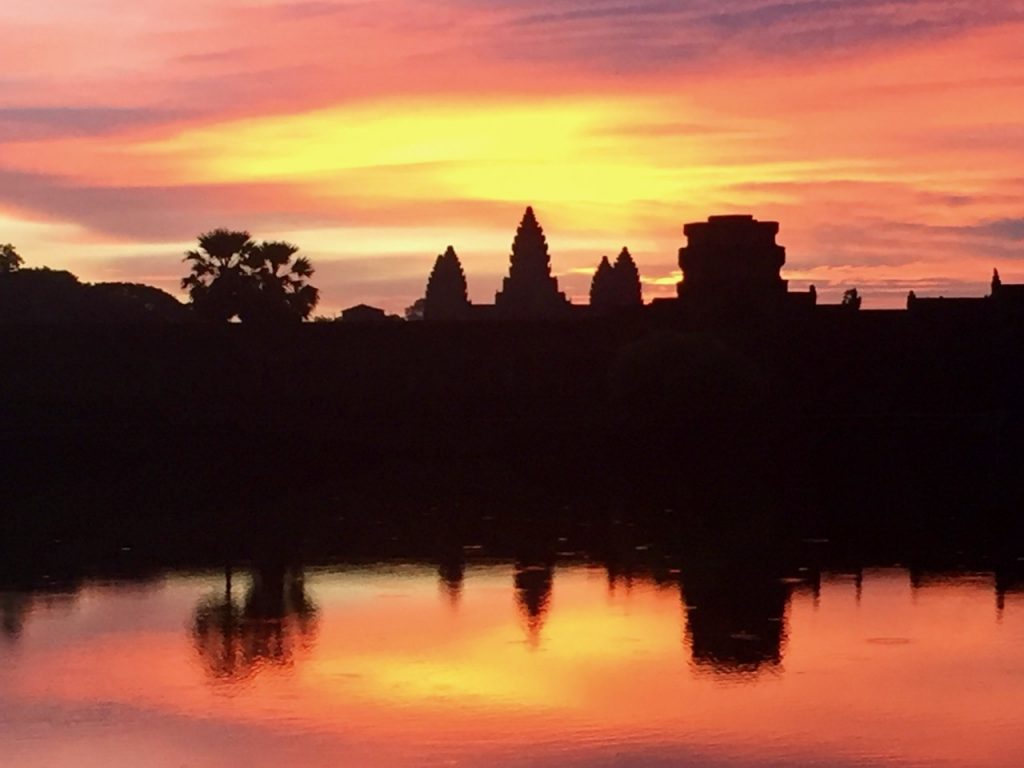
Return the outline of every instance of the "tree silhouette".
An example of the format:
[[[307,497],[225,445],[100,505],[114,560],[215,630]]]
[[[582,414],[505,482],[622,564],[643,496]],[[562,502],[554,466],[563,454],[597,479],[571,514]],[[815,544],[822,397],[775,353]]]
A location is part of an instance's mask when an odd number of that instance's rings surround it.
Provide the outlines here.
[[[852,310],[859,310],[861,306],[862,300],[856,288],[851,288],[845,291],[841,302],[842,306]]]
[[[232,595],[232,573],[228,567],[225,571],[224,595],[208,597],[201,601],[194,612],[192,630],[193,643],[210,677],[216,680],[235,681],[246,678],[251,672],[251,664],[245,655],[241,637],[243,624],[241,607]]]
[[[425,320],[456,319],[467,315],[470,306],[466,278],[461,264],[453,247],[449,245],[444,254],[438,256],[428,280],[423,309]]]
[[[70,272],[45,268],[23,268],[9,272],[0,272],[4,276],[0,283],[0,323],[57,324],[154,324],[190,322],[194,314],[175,297],[155,287],[128,283],[82,283]]]
[[[306,257],[294,258],[299,248],[287,242],[254,242],[248,232],[217,229],[199,236],[199,249],[188,252],[183,260],[190,262],[190,274],[182,280],[182,287],[188,290],[194,309],[202,319],[224,322],[237,318],[244,322],[277,323],[307,319],[319,300],[319,291],[308,282],[315,271]]]
[[[287,668],[293,665],[299,656],[312,648],[318,632],[318,609],[306,592],[301,572],[286,568],[278,564],[262,564],[253,569],[249,588],[242,602],[236,601],[232,593],[232,573],[226,568],[223,593],[202,599],[194,612],[191,632],[194,646],[210,678],[214,681],[235,683],[248,679],[265,667]]]
[[[0,635],[11,641],[19,639],[23,631],[26,619],[32,608],[32,599],[29,593],[18,591],[0,591]]]
[[[14,246],[10,244],[2,244],[0,247],[0,273],[11,273],[19,270],[24,263],[22,258],[16,251]]]
[[[411,322],[418,322],[424,320],[424,316],[426,300],[425,298],[419,298],[411,305],[405,309],[404,314],[405,320]]]

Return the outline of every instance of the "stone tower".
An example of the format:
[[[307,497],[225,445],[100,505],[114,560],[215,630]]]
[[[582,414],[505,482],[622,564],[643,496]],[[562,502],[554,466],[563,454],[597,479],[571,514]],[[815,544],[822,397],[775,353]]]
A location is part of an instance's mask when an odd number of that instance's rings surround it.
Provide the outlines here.
[[[551,275],[550,258],[544,233],[535,216],[532,208],[528,207],[518,228],[512,247],[509,276],[504,279],[503,288],[496,296],[496,306],[501,315],[528,318],[546,318],[562,316],[568,312],[569,304],[564,294],[558,290],[557,279]]]
[[[424,320],[448,320],[465,318],[471,309],[467,293],[467,284],[464,272],[453,246],[449,246],[443,255],[438,256],[427,283],[424,306]]]
[[[774,311],[786,301],[787,282],[781,278],[780,271],[785,262],[785,249],[775,242],[780,225],[776,222],[761,222],[748,215],[713,216],[706,222],[687,224],[684,229],[689,244],[679,250],[679,262],[684,278],[678,286],[679,301],[690,311],[713,314],[755,311]]]

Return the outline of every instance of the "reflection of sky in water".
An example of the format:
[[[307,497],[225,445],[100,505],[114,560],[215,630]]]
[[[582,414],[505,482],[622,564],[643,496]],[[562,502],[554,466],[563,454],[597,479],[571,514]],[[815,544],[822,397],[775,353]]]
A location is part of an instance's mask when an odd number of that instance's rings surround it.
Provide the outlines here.
[[[905,570],[866,572],[859,587],[852,579],[824,577],[817,592],[794,584],[741,582],[718,588],[691,578],[684,599],[678,585],[639,579],[609,581],[605,571],[578,567],[519,572],[508,566],[467,568],[460,588],[456,573],[425,566],[313,571],[301,579],[236,575],[228,593],[222,575],[182,576],[144,585],[86,585],[74,598],[2,596],[6,622],[20,609],[20,632],[0,643],[0,764],[27,768],[280,766],[492,766],[845,765],[849,764],[1015,766],[1024,744],[1024,602],[1012,592],[999,611],[991,577],[919,581],[915,590]],[[238,666],[212,668],[227,647]]]

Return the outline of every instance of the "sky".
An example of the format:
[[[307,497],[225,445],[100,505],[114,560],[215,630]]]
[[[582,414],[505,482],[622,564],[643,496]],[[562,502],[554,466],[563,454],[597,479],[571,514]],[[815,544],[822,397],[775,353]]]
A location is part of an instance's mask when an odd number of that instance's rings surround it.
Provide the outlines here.
[[[200,233],[219,227],[249,230],[255,238],[291,240],[314,262],[323,315],[363,301],[398,313],[422,294],[433,260],[451,243],[463,261],[473,301],[490,303],[507,269],[511,241],[525,205],[533,205],[548,237],[554,272],[571,298],[585,303],[591,273],[602,257],[628,245],[641,270],[646,299],[674,295],[683,224],[717,214],[744,213],[782,222],[778,241],[788,249],[784,275],[795,289],[815,284],[821,302],[837,302],[845,288],[858,287],[868,307],[903,307],[908,290],[924,295],[984,295],[994,267],[1007,282],[1024,280],[1024,0],[289,0],[5,0],[0,9],[5,54],[0,76],[0,242],[14,242],[27,265],[69,269],[85,280],[144,282],[181,295],[182,257]]]

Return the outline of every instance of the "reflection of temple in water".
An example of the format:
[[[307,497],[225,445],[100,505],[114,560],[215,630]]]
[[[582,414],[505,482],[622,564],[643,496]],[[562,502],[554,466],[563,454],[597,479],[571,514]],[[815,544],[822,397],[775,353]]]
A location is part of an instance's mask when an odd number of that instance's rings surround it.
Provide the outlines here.
[[[787,634],[786,613],[790,597],[790,587],[778,575],[768,571],[755,571],[718,567],[714,568],[684,569],[683,586],[687,642],[695,665],[720,674],[751,674],[778,666],[782,661]]]
[[[202,600],[195,610],[192,630],[193,642],[208,674],[215,680],[235,682],[248,678],[264,666],[289,667],[294,663],[298,654],[311,648],[317,635],[317,608],[306,593],[302,571],[275,564],[252,568],[249,588],[241,602],[234,598],[231,570],[226,570],[224,592]]]
[[[550,564],[542,565],[530,565],[517,563],[514,575],[514,583],[517,607],[526,629],[528,643],[534,648],[539,644],[540,633],[550,609],[553,580],[553,568]]]
[[[1006,599],[1008,594],[1024,595],[1024,562],[1019,560],[1011,565],[1004,564],[996,570],[994,577],[994,584],[996,596],[996,606],[998,615],[1001,616],[1006,606]]]
[[[461,599],[464,584],[465,572],[465,562],[460,554],[442,559],[438,566],[438,573],[439,583],[442,593],[452,606],[457,606]]]
[[[993,572],[985,570],[969,571],[951,567],[923,567],[919,565],[911,566],[908,573],[911,588],[915,595],[923,590],[953,586],[974,585],[986,588],[991,587],[994,592],[996,615],[999,619],[1005,613],[1007,598],[1013,596],[1024,596],[1024,561],[1018,560],[1000,561]]]

